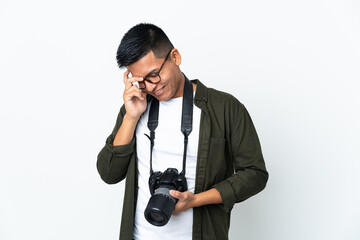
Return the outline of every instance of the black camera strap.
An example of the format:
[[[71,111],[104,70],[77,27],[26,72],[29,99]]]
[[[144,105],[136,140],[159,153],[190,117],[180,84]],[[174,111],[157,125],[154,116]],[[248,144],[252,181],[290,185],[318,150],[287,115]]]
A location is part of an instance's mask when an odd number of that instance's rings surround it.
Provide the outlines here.
[[[184,143],[183,164],[183,168],[181,174],[185,177],[186,161],[187,147],[188,141],[188,137],[192,130],[193,108],[193,89],[192,84],[188,78],[184,74],[185,78],[185,81],[183,95],[182,112],[181,131],[184,136]],[[155,134],[155,130],[158,126],[159,106],[159,101],[155,98],[153,98],[150,104],[151,104],[150,109],[148,121],[148,127],[150,131],[150,136],[146,135],[150,140],[151,143],[150,148],[150,175],[154,174],[153,173],[152,162],[152,153],[154,144]]]

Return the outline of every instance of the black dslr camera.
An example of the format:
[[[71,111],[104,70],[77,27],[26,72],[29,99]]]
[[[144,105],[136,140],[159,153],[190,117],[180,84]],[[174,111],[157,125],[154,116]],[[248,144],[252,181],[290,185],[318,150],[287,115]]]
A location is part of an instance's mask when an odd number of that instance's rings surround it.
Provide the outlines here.
[[[146,218],[148,222],[156,226],[162,226],[166,225],[170,218],[173,212],[178,199],[172,197],[169,192],[171,190],[176,190],[182,192],[187,191],[187,182],[185,177],[182,172],[179,174],[177,169],[173,168],[169,168],[163,173],[158,171],[151,174],[149,180],[149,188],[152,196],[149,201],[144,213]]]

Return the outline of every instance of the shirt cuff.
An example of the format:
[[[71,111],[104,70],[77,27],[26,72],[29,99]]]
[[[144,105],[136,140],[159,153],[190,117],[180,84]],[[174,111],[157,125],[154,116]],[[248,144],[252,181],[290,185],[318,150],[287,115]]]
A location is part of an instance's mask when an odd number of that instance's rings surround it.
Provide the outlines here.
[[[223,181],[214,185],[213,188],[217,189],[219,192],[221,196],[223,202],[223,206],[226,212],[230,212],[234,205],[236,201],[236,199],[232,188],[230,183],[226,180]]]
[[[122,156],[126,156],[132,153],[134,149],[135,143],[135,138],[133,138],[129,144],[113,146],[113,141],[114,137],[112,133],[106,140],[106,146],[107,148],[111,153],[119,155],[120,157]]]

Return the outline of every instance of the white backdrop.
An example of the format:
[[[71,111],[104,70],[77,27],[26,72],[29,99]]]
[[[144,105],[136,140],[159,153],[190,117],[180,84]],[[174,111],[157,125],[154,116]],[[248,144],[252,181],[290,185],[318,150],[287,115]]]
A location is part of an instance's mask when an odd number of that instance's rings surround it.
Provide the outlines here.
[[[114,126],[117,114],[122,103],[122,71],[117,68],[115,54],[123,34],[132,26],[141,22],[150,22],[162,27],[184,58],[181,67],[190,79],[198,78],[207,86],[228,92],[237,97],[249,110],[258,132],[270,177],[268,184],[263,192],[233,207],[230,240],[310,240],[315,239],[340,240],[360,240],[360,174],[360,99],[359,95],[360,65],[360,2],[355,0],[249,1],[90,1],[0,0],[0,102],[1,106],[0,117],[1,164],[0,169],[0,239],[63,240],[118,240],[124,184],[108,185],[101,181],[96,169],[96,157]]]

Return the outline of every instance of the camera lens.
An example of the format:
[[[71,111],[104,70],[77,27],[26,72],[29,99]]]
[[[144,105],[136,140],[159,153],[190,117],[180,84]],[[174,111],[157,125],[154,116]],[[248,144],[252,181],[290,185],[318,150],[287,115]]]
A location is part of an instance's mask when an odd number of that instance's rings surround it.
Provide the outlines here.
[[[177,199],[173,198],[169,193],[170,188],[171,189],[175,189],[171,186],[160,186],[156,191],[155,193],[150,199],[144,213],[147,220],[147,221],[153,225],[158,226],[162,226],[166,225],[170,218],[172,213],[173,213]]]
[[[150,211],[148,215],[151,220],[155,222],[163,222],[164,220],[164,216],[160,213],[162,212],[158,212],[154,210]]]

